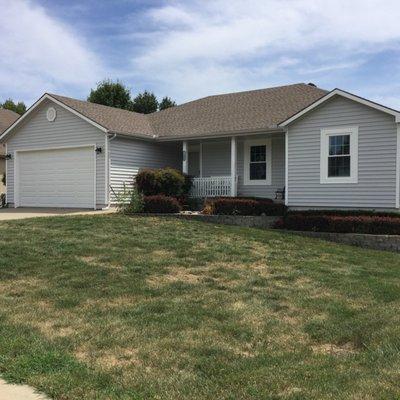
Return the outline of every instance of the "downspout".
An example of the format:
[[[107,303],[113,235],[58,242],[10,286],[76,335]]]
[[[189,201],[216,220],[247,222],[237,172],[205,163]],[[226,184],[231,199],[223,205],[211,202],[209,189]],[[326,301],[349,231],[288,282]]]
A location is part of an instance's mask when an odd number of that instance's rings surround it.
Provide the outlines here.
[[[106,202],[107,206],[102,210],[106,210],[109,209],[111,205],[110,196],[110,167],[109,146],[109,142],[113,140],[117,135],[115,132],[110,138],[108,131],[106,134],[105,152],[106,172],[106,186],[105,191],[106,189]]]
[[[288,137],[289,129],[286,125],[285,130],[285,205],[288,206],[289,202],[289,198],[288,194],[289,190],[288,186],[289,180],[289,172],[288,167],[289,169],[288,154],[288,147],[289,149],[288,142]]]

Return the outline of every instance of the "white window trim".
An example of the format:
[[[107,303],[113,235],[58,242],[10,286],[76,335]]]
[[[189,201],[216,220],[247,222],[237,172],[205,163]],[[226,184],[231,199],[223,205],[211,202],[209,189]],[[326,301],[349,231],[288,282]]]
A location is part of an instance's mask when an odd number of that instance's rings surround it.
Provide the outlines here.
[[[327,128],[321,129],[320,152],[320,184],[337,184],[358,183],[358,126],[347,126],[349,127]],[[347,135],[350,135],[350,177],[328,177],[328,166],[329,144],[329,136]]]
[[[246,140],[244,143],[244,185],[272,185],[272,142],[270,138],[266,139],[262,139]],[[266,179],[260,180],[250,180],[250,150],[251,146],[258,146],[261,145],[266,145]]]

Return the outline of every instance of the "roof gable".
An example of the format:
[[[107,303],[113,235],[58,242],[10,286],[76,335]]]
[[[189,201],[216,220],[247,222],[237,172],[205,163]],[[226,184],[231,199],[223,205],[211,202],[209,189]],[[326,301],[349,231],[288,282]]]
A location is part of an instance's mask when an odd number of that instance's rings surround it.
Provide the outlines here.
[[[154,135],[152,128],[148,119],[147,115],[135,112],[107,106],[86,101],[78,100],[53,94],[49,94],[50,97],[55,99],[67,106],[99,124],[111,133],[145,136],[153,137]]]
[[[71,112],[92,125],[104,132],[108,132],[106,128],[77,111],[65,104],[61,102],[56,98],[49,94],[46,93],[38,99],[26,112],[11,125],[0,135],[0,141],[2,141],[18,126],[26,121],[34,112],[41,104],[49,100],[57,104],[67,110]]]
[[[385,113],[389,114],[394,116],[396,123],[400,122],[400,111],[390,108],[369,100],[345,91],[340,89],[336,88],[322,97],[288,118],[286,120],[282,120],[278,125],[281,127],[285,127],[289,125],[306,114],[312,111],[327,101],[335,96],[339,96],[343,97]]]

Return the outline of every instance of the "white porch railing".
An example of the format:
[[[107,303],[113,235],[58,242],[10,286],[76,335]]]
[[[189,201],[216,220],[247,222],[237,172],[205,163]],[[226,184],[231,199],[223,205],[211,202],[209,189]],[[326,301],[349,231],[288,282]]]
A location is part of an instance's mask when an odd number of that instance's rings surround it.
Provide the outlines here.
[[[231,190],[232,180],[231,176],[216,176],[214,177],[209,177],[193,178],[193,184],[191,192],[191,197],[197,198],[212,197],[227,196],[231,196]]]

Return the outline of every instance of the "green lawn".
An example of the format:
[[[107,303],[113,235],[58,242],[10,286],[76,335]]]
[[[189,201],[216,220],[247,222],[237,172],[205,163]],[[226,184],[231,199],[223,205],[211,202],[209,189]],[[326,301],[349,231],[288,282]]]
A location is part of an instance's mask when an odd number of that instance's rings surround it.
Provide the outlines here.
[[[28,383],[57,399],[303,399],[400,399],[400,256],[393,253],[366,250],[268,231],[153,218],[130,218],[118,215],[44,218],[0,223],[0,372],[8,381]]]

